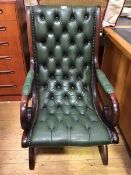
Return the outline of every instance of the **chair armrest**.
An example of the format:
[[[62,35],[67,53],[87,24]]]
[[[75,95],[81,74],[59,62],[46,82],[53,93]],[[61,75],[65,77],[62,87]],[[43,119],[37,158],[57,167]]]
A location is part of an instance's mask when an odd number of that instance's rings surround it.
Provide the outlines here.
[[[111,126],[116,126],[118,124],[119,120],[120,109],[119,108],[119,104],[115,94],[115,91],[113,87],[104,73],[104,72],[99,69],[97,69],[96,72],[97,78],[100,85],[102,89],[108,98],[110,102],[110,107],[108,103],[108,107],[107,104],[105,105],[103,111],[104,115],[106,118],[106,119],[110,125]]]
[[[22,92],[22,95],[27,96],[29,96],[31,92],[33,80],[34,78],[34,71],[32,70],[30,70],[27,75],[26,80],[25,80]]]
[[[96,70],[97,78],[101,86],[105,93],[110,94],[115,92],[114,88],[113,87],[109,81],[104,73],[104,72],[99,69]]]
[[[22,129],[27,130],[30,128],[31,111],[31,107],[28,107],[28,103],[30,98],[32,97],[30,96],[32,92],[32,87],[34,76],[34,71],[32,70],[30,70],[27,75],[23,88],[22,93],[22,97],[20,105],[20,117],[21,125]]]
[[[20,121],[22,129],[27,130],[28,130],[28,120],[27,115],[28,105],[29,97],[27,96],[22,96],[22,98],[20,104]]]

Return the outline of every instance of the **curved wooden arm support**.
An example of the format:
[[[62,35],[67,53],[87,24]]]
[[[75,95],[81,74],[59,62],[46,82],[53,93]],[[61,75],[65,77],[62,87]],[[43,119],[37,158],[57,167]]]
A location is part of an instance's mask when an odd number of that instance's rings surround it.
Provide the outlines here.
[[[22,129],[27,130],[31,129],[30,128],[31,113],[31,109],[32,108],[28,107],[29,98],[30,100],[29,96],[22,96],[21,102],[20,105],[20,117],[21,125]]]
[[[110,103],[111,104],[105,105],[103,103],[103,114],[106,119],[107,123],[108,122],[107,124],[111,127],[113,127],[117,125],[119,121],[119,117],[120,113],[119,104],[117,99],[115,95],[115,93],[112,93],[107,95],[109,99]]]
[[[117,99],[115,93],[111,93],[113,94],[109,94],[112,106],[111,110],[112,109],[111,117],[112,116],[113,117],[112,120],[114,126],[118,124],[119,120],[120,112],[119,104]]]
[[[20,106],[20,115],[21,125],[24,131],[23,134],[21,144],[22,147],[25,148],[29,146],[28,144],[29,144],[28,138],[29,130],[30,130],[32,126],[35,121],[35,119],[37,108],[37,101],[36,94],[35,90],[36,92],[35,86],[33,86],[32,91],[32,107],[28,107],[28,104],[30,97],[26,96],[22,96],[22,98]]]
[[[24,130],[23,133],[21,143],[21,147],[23,148],[27,148],[29,146],[28,142],[29,144],[28,137],[28,132]]]

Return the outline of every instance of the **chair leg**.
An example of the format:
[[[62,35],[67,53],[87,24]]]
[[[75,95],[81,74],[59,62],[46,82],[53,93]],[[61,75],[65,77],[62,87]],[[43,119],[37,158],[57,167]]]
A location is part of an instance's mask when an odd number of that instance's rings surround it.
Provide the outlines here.
[[[100,145],[102,146],[98,146],[98,147],[101,157],[103,164],[104,165],[108,165],[108,146],[106,145]]]
[[[29,168],[30,170],[34,170],[35,164],[35,160],[34,147],[29,147]]]

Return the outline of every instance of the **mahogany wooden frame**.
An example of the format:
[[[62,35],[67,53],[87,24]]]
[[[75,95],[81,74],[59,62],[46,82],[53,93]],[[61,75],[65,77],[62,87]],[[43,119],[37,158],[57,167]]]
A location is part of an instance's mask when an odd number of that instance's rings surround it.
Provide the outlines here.
[[[110,93],[106,94],[104,91],[103,95],[107,95],[106,96],[108,99],[110,103],[110,106],[104,105],[104,101],[101,95],[100,94],[99,90],[97,85],[96,84],[96,89],[94,89],[94,93],[92,94],[98,94],[98,96],[94,95],[94,96],[96,100],[96,106],[104,106],[103,107],[103,108],[106,120],[109,122],[108,126],[111,127],[113,127],[117,125],[118,124],[120,112],[118,100],[117,99],[115,93]],[[101,28],[100,23],[100,8],[98,8],[97,13],[97,22],[96,26],[97,26],[96,30],[96,34],[95,43],[96,44],[95,51],[95,69],[94,71],[98,69],[100,69],[98,61],[99,45],[100,37],[99,32],[100,34],[100,26]],[[105,107],[111,110],[112,111],[109,111],[111,114],[108,113],[108,114],[111,118],[112,115],[114,117],[109,119],[107,118],[106,117],[107,113],[107,109],[105,112]],[[95,77],[96,83],[98,82],[99,84],[100,85],[99,81],[97,79],[97,77]],[[103,92],[102,86],[101,89]],[[99,108],[101,107],[97,107]],[[95,74],[96,76],[96,73]],[[97,98],[99,99],[96,99]]]
[[[115,93],[105,94],[105,93],[101,86],[101,90],[104,92],[103,95],[107,95],[106,96],[111,104],[105,104],[100,92],[99,93],[98,85],[96,85],[98,82],[100,86],[100,84],[96,76],[96,72],[95,75],[95,79],[94,83],[93,94],[95,101],[95,105],[100,113],[102,109],[102,115],[99,116],[102,116],[102,120],[106,123],[111,130],[113,135],[113,143],[118,143],[119,141],[119,139],[117,135],[116,131],[114,127],[115,126],[118,124],[120,112],[119,105],[118,101],[115,95]],[[98,60],[100,35],[100,33],[99,35],[101,27],[100,20],[100,8],[98,8],[97,13],[97,22],[96,26],[97,26],[96,30],[95,47],[95,64],[94,71],[95,71],[100,68],[99,65]],[[103,164],[104,165],[108,165],[108,146],[106,145],[100,145],[98,147]]]
[[[94,73],[93,95],[94,99],[94,104],[102,116],[102,120],[109,126],[112,132],[113,139],[112,143],[118,143],[119,141],[118,137],[114,128],[118,123],[119,117],[119,106],[118,102],[114,93],[109,94],[105,94],[109,100],[110,101],[110,105],[104,104],[104,102],[101,96],[97,87],[97,83],[98,81],[96,75],[96,69],[99,69],[98,58],[99,42],[100,22],[100,8],[98,8],[97,13],[97,19],[95,45],[95,65],[93,69]],[[20,113],[21,125],[24,130],[22,138],[22,147],[29,147],[29,170],[33,170],[35,166],[35,158],[34,147],[30,147],[28,144],[28,133],[31,127],[32,123],[35,119],[37,107],[37,99],[35,86],[33,83],[32,93],[28,96],[22,96],[20,107]],[[27,25],[28,37],[30,54],[30,58],[31,62],[30,69],[34,71],[34,66],[32,44],[31,24],[30,23],[30,11],[29,7],[27,7],[26,12]],[[101,157],[103,164],[106,165],[108,164],[108,149],[107,145],[99,145],[98,147]],[[32,107],[28,107],[28,103],[31,96],[32,98]]]

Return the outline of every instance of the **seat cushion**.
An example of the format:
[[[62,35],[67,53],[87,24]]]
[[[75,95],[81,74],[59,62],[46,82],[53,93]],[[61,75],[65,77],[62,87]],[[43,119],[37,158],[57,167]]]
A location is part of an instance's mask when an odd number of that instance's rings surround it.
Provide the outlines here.
[[[110,132],[108,128],[103,123],[95,111],[88,108],[85,108],[83,113],[81,113],[81,108],[83,107],[72,108],[71,110],[67,110],[67,109],[63,107],[61,108],[57,108],[53,113],[49,112],[53,110],[46,109],[48,108],[39,109],[36,119],[36,121],[32,130],[30,140],[30,146],[85,146],[98,145],[107,144],[111,143],[110,134]]]

